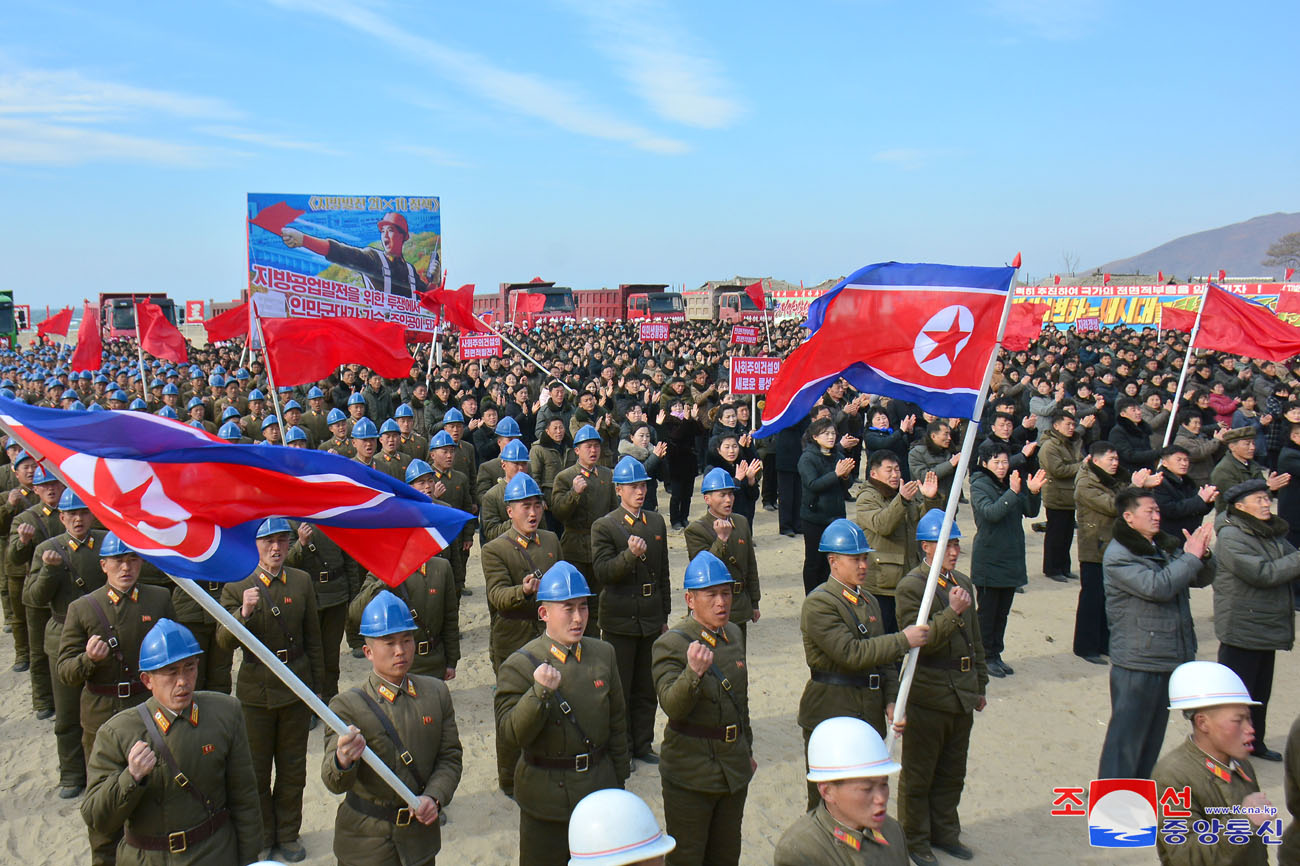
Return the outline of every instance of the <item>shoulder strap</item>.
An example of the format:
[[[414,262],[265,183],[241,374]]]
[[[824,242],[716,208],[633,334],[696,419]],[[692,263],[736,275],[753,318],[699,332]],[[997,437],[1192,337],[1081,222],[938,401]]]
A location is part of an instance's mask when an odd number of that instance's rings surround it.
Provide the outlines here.
[[[838,600],[848,613],[853,622],[859,637],[864,639],[868,636],[867,631],[867,627],[858,617],[853,605],[841,596],[837,596]],[[823,586],[813,590],[825,592],[833,597],[837,595]]]
[[[422,776],[416,766],[414,758],[406,748],[403,742],[391,720],[378,703],[372,698],[360,687],[356,687],[351,690],[363,699],[394,745],[400,762],[410,770],[421,791],[426,787],[428,779]]]
[[[296,642],[286,623],[282,620],[282,611],[274,602],[270,595],[267,587],[259,577],[253,580],[259,591],[261,596],[266,603],[268,609],[287,642],[286,649],[294,647]]]
[[[718,681],[720,686],[737,711],[738,717],[743,718],[743,714],[737,701],[732,693],[732,686],[730,681],[719,668],[716,663],[710,666],[709,673],[713,675]],[[692,642],[699,638],[677,628],[673,628],[668,631],[684,636]]]
[[[428,632],[428,628],[426,624],[422,622],[420,615],[418,611],[411,602],[409,593],[404,582],[393,587],[392,590],[403,602],[407,606],[419,633],[425,641],[432,641],[431,637]]]
[[[130,669],[121,650],[120,643],[117,637],[116,630],[109,619],[105,610],[91,594],[85,597],[90,607],[96,614],[105,633],[107,642],[118,663],[121,672],[127,673]]]
[[[71,553],[66,545],[56,543],[59,551],[63,557],[74,586],[79,590],[82,595],[87,593],[87,585],[75,567]]]
[[[173,780],[179,787],[198,801],[211,816],[217,811],[216,807],[203,791],[190,781],[182,771],[174,755],[167,744],[148,710],[147,704],[143,702],[137,705],[136,710],[142,721],[151,746],[173,772]],[[180,722],[179,717],[176,722]]]
[[[589,750],[593,750],[597,747],[586,734],[573,712],[572,707],[557,687],[553,691],[558,702],[558,707],[563,716],[569,720]],[[535,667],[540,666],[543,662],[523,648],[515,651],[527,658]]]

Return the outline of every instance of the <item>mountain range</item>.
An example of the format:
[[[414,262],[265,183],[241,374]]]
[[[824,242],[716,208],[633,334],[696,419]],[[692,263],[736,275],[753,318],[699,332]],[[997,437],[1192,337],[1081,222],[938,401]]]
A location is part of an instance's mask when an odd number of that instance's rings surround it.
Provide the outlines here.
[[[1140,254],[1099,265],[1095,270],[1113,274],[1154,274],[1162,270],[1167,277],[1176,276],[1180,279],[1213,274],[1217,277],[1219,269],[1226,270],[1228,277],[1272,276],[1281,279],[1283,268],[1262,266],[1268,247],[1284,235],[1300,231],[1300,213],[1278,213],[1254,217],[1245,221],[1182,236]]]

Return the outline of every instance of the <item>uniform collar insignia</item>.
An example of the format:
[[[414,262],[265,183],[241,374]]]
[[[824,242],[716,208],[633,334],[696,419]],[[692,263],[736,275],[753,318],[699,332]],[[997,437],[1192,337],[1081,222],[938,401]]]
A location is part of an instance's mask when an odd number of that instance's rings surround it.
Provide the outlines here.
[[[861,598],[861,589],[857,587],[850,587],[832,576],[830,579],[840,586],[840,593],[844,599],[855,605],[858,604]]]
[[[158,727],[163,734],[167,734],[172,724],[172,720],[161,708],[157,708],[152,712],[152,717]]]
[[[131,591],[128,595],[124,595],[109,587],[107,590],[107,595],[110,601],[113,605],[117,605],[125,598],[129,598],[133,602],[138,601],[138,587],[133,587]]]
[[[842,827],[836,826],[833,830],[833,835],[836,840],[856,851],[861,851],[862,838],[859,835]]]
[[[883,834],[878,830],[872,828],[872,836],[874,841],[878,844],[888,847],[889,843]]]
[[[43,505],[42,510],[44,515],[47,516],[51,515],[54,512],[48,507]]]
[[[537,540],[536,536],[531,538],[516,530],[514,530],[516,535],[516,541],[520,547],[525,549]]]
[[[264,569],[259,575],[259,580],[268,588],[274,581],[279,580],[282,584],[287,583],[287,574],[282,570],[279,575],[270,575]]]
[[[549,648],[549,653],[562,664],[567,661],[567,652],[556,645],[553,642]]]
[[[634,515],[625,509],[624,509],[624,521],[629,525],[633,525],[638,522],[644,525],[647,523],[647,519],[644,510],[638,515]]]

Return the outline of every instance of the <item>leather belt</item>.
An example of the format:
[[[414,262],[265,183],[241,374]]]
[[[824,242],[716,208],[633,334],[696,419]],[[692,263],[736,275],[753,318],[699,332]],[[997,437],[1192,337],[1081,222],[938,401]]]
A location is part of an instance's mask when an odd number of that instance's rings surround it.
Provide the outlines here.
[[[106,685],[91,683],[86,683],[85,688],[93,694],[102,696],[120,698],[127,698],[148,692],[141,681],[125,681],[110,685]]]
[[[525,762],[532,766],[544,769],[565,770],[583,773],[587,772],[591,765],[601,760],[606,755],[606,748],[602,746],[589,752],[573,756],[550,757],[540,756],[526,751],[522,754]]]
[[[714,727],[695,725],[670,719],[667,724],[668,728],[684,735],[699,738],[717,740],[730,743],[738,740],[740,732],[740,725],[736,724],[719,727]]]
[[[929,668],[967,672],[973,670],[973,660],[971,656],[963,656],[959,658],[935,659],[926,658],[925,656],[920,656],[918,660],[921,665]]]
[[[299,646],[286,649],[278,649],[273,651],[280,661],[286,663],[290,661],[298,659],[304,655],[304,651]],[[252,652],[246,652],[244,658],[246,662],[250,662],[254,664],[260,664],[260,660]]]
[[[877,673],[872,673],[868,675],[854,675],[812,670],[810,671],[811,679],[815,682],[838,686],[865,688],[871,690],[879,690],[881,686],[881,675]]]
[[[159,836],[151,836],[136,833],[130,826],[125,829],[124,836],[126,843],[138,849],[152,851],[166,851],[172,854],[185,853],[189,847],[210,838],[229,821],[229,811],[223,808],[216,812],[208,819],[192,828]]]
[[[506,620],[525,621],[537,621],[538,618],[536,608],[532,609],[521,609],[497,610],[497,616]]]
[[[378,804],[368,800],[353,792],[349,791],[344,798],[346,805],[361,814],[401,827],[409,826],[412,819],[412,811],[407,807],[387,806]]]

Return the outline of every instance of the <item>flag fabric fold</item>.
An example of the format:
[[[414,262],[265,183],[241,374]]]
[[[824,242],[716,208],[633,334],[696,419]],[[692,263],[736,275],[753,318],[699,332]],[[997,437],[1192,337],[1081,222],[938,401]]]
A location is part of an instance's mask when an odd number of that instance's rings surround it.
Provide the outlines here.
[[[465,332],[493,333],[490,329],[475,319],[473,312],[473,304],[474,284],[467,284],[456,290],[448,290],[444,288],[431,289],[419,295],[418,299],[422,307],[440,315],[449,322]]]
[[[1300,354],[1300,329],[1282,321],[1268,309],[1236,296],[1211,283],[1206,290],[1197,338],[1194,343],[1196,347],[1232,353],[1258,359],[1285,361]]]
[[[92,313],[91,305],[87,302],[84,306],[83,317],[78,330],[76,346],[70,360],[70,368],[72,372],[96,371],[102,368],[103,358],[103,345],[102,334],[98,317]]]
[[[760,278],[760,280],[746,287],[744,291],[749,298],[759,310],[765,309],[765,302],[763,286],[763,282]]]
[[[67,307],[57,313],[48,317],[36,327],[37,338],[52,334],[67,337],[73,312],[72,307]]]
[[[149,301],[136,303],[136,311],[138,326],[138,338],[144,351],[158,358],[181,364],[189,362],[185,339],[178,329],[167,319],[159,306]]]
[[[1176,331],[1190,334],[1195,324],[1197,312],[1193,310],[1185,310],[1169,305],[1162,305],[1161,312],[1160,329]]]
[[[249,220],[250,223],[278,235],[282,233],[285,227],[306,212],[292,207],[282,201],[271,206],[260,210],[257,216]]]
[[[1295,314],[1300,313],[1300,291],[1281,291],[1279,294],[1276,310],[1278,314],[1288,313]]]
[[[1043,302],[1027,302],[1012,303],[1001,347],[1014,352],[1027,350],[1030,344],[1041,336],[1044,318],[1051,312],[1051,304]]]
[[[362,363],[386,378],[402,380],[410,374],[412,361],[405,344],[405,328],[402,324],[346,317],[320,317],[316,318],[270,318],[260,320],[272,376],[277,386],[293,386],[317,381],[328,376],[339,366],[348,363]]]
[[[227,341],[240,337],[247,337],[249,330],[249,303],[246,302],[203,322],[209,341],[213,343]]]
[[[545,305],[546,295],[539,293],[518,293],[516,296],[516,313],[534,314],[542,312]]]
[[[31,452],[61,475],[101,522],[137,552],[169,574],[204,581],[237,581],[257,567],[256,529],[267,517],[280,516],[312,522],[363,566],[393,586],[454,540],[472,515],[434,503],[408,485],[353,460],[325,452],[276,446],[247,447],[223,442],[203,431],[146,413],[115,411],[96,413],[54,410],[0,397],[0,422]]]

